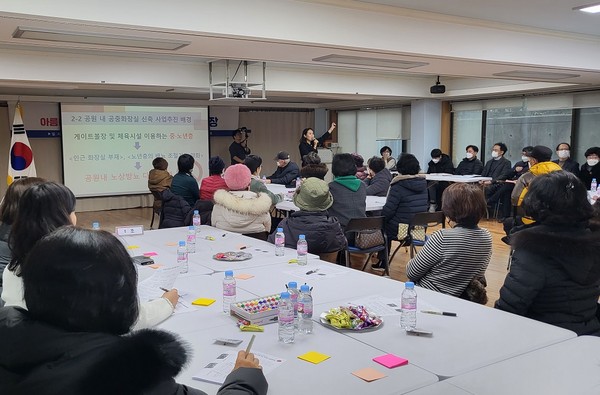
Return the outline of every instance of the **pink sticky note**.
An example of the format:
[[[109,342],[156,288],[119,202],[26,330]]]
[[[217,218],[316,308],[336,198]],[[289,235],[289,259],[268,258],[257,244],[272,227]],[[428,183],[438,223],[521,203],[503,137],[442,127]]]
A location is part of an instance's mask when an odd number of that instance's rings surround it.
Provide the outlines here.
[[[386,377],[386,375],[372,368],[365,368],[352,372],[352,374],[368,382],[374,381],[382,378]]]
[[[372,359],[374,361],[388,368],[393,368],[404,365],[408,364],[408,360],[397,356],[392,354],[387,354]]]
[[[245,274],[241,273],[243,274],[238,274],[234,276],[234,278],[242,280],[246,280],[254,277],[254,275],[249,274]]]
[[[148,257],[159,255],[155,252],[146,252],[141,255]]]

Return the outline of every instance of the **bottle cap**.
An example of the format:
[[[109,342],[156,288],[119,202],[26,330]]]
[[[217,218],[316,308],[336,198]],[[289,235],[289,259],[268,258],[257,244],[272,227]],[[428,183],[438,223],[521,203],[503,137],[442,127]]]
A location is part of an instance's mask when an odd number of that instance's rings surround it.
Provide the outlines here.
[[[200,214],[199,213],[199,211],[198,210],[194,210],[193,214],[196,215]]]
[[[290,294],[287,292],[282,292],[280,295],[281,299],[290,299]]]
[[[185,246],[186,245],[185,241],[179,241],[179,246]]]
[[[283,228],[279,227],[277,228],[277,232],[283,232]]]
[[[288,283],[288,288],[297,289],[297,282],[292,281]]]
[[[306,284],[305,284],[300,287],[301,292],[309,292],[310,289],[308,285]]]
[[[191,225],[188,227],[188,230],[195,230],[195,226]]]
[[[232,277],[233,275],[233,271],[231,270],[227,270],[226,272],[225,270],[225,274],[226,278],[228,276]]]
[[[94,230],[100,229],[100,223],[96,221],[92,223],[92,229],[96,229]]]
[[[299,240],[305,240],[305,235],[304,234],[300,234],[299,236]]]
[[[414,283],[409,281],[410,282],[405,282],[405,288],[410,289],[414,289]]]

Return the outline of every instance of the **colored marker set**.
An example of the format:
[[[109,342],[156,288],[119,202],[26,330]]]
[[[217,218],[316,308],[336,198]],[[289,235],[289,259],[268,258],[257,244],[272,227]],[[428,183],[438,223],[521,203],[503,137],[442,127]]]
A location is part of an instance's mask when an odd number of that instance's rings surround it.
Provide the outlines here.
[[[262,325],[270,323],[277,322],[278,307],[280,295],[278,294],[268,296],[237,302],[231,305],[230,311],[232,315],[247,321],[255,325]]]

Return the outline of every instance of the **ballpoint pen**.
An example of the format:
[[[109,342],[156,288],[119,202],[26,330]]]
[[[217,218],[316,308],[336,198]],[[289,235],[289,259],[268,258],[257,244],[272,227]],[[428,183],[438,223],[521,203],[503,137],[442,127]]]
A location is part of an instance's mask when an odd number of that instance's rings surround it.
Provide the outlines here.
[[[457,313],[441,311],[435,311],[425,310],[421,310],[422,313],[430,314],[447,316],[456,317],[457,315]]]

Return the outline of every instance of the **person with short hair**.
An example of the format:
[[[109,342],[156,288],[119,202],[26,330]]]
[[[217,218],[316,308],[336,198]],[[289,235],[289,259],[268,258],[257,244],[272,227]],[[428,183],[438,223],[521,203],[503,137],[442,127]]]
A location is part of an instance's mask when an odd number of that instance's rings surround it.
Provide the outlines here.
[[[397,170],[396,169],[396,161],[394,157],[392,155],[392,149],[388,146],[383,146],[380,150],[380,154],[382,158],[385,162],[385,166],[388,170],[393,171]]]
[[[436,148],[431,151],[430,155],[432,159],[429,161],[428,166],[427,174],[454,174],[454,166],[450,157],[442,152],[439,148]],[[448,186],[450,182],[444,181],[428,181],[429,204],[430,203],[429,211],[434,212],[441,207],[441,200],[443,192]]]
[[[552,152],[550,148],[540,145],[534,146],[529,155],[529,171],[523,174],[517,181],[511,195],[511,201],[514,206],[520,206],[527,192],[529,184],[533,181],[534,178],[540,175],[549,173],[550,172],[562,170],[559,165],[551,161]]]
[[[318,139],[315,138],[314,131],[312,128],[306,128],[302,131],[302,135],[300,139],[299,150],[301,159],[302,158],[311,152],[317,152],[317,147],[322,145],[325,140],[331,139],[332,133],[336,127],[336,123],[332,122],[330,127],[326,133],[325,133]]]
[[[569,172],[560,170],[535,177],[523,202],[525,213],[535,221],[536,225],[512,234],[510,243],[512,252],[509,272],[500,291],[500,298],[495,304],[496,308],[567,329],[581,335],[600,335],[600,322],[597,315],[598,301],[600,294],[600,232],[587,229],[588,221],[593,217],[593,210],[587,198],[586,188],[576,176]]]
[[[315,152],[312,151],[302,157],[302,167],[300,170],[300,176],[304,179],[314,177],[324,180],[326,175],[329,170],[326,164],[322,163],[319,155]]]
[[[595,178],[598,183],[600,183],[600,167],[599,163],[600,157],[600,147],[590,147],[585,152],[586,162],[582,165],[579,173],[579,177],[584,184],[587,190],[590,190],[591,186],[592,179]]]
[[[221,189],[227,189],[227,186],[222,176],[225,166],[223,159],[218,156],[214,156],[209,159],[209,176],[204,178],[201,183],[200,190],[200,200],[212,201],[215,191]]]
[[[153,169],[151,169],[148,175],[148,187],[151,192],[161,193],[166,189],[171,187],[173,176],[167,171],[168,163],[163,157],[157,157],[152,161]],[[160,213],[162,204],[162,200],[154,198],[153,205],[153,209],[155,212]]]
[[[332,172],[334,177],[333,181],[329,183],[329,189],[333,197],[333,204],[329,210],[330,215],[336,216],[343,228],[345,228],[351,218],[355,218],[366,217],[366,185],[356,177],[356,167],[355,162],[351,154],[347,153],[335,154],[332,161]]]
[[[291,161],[289,153],[285,151],[280,151],[275,158],[275,160],[277,163],[277,168],[275,172],[271,175],[267,177],[265,181],[268,185],[270,183],[277,184],[282,184],[288,187],[295,187],[295,181],[300,175],[300,171],[297,164]]]
[[[571,147],[569,143],[563,142],[556,145],[556,153],[559,158],[553,161],[553,162],[558,164],[563,170],[568,171],[578,176],[580,168],[579,163],[571,158]]]
[[[355,162],[357,169],[355,176],[362,181],[363,181],[367,178],[368,174],[367,169],[364,165],[364,158],[360,155],[357,153],[353,153],[351,154]]]
[[[248,167],[251,173],[251,181],[249,190],[256,193],[263,193],[267,194],[270,198],[273,206],[275,205],[283,200],[283,194],[275,194],[268,190],[260,176],[262,168],[262,159],[259,155],[252,155],[248,155],[244,161],[244,165]]]
[[[247,128],[243,127],[239,128],[232,132],[232,137],[234,141],[230,144],[229,149],[231,160],[231,165],[243,163],[244,160],[251,152],[250,148],[247,145]]]
[[[466,156],[459,164],[455,170],[455,175],[481,175],[484,167],[481,161],[477,157],[479,150],[478,146],[472,145],[468,145],[466,148]]]
[[[492,237],[488,230],[478,226],[481,219],[486,216],[487,211],[486,204],[482,190],[476,185],[465,183],[454,183],[445,189],[442,199],[442,209],[448,221],[450,227],[436,231],[429,238],[417,255],[408,262],[406,270],[407,276],[416,285],[452,296],[461,297],[472,280],[476,278],[485,285],[484,275],[491,258],[492,250]]]
[[[0,309],[0,347],[3,351],[0,357],[0,394],[179,394],[202,395],[202,391],[176,383],[175,378],[183,369],[190,357],[184,343],[171,333],[158,330],[147,330],[128,333],[138,318],[137,274],[128,252],[116,237],[105,231],[65,226],[44,237],[32,248],[22,266],[24,293],[28,311],[12,307]],[[228,376],[217,394],[246,393],[266,395],[268,386],[257,358],[240,350],[233,370]]]
[[[325,181],[312,177],[306,179],[296,191],[293,198],[294,204],[301,210],[292,212],[279,223],[278,227],[282,228],[285,235],[285,243],[286,247],[295,249],[300,234],[304,234],[308,245],[308,252],[314,254],[336,252],[346,248],[347,242],[341,226],[336,217],[330,215],[327,210],[332,206],[334,200]],[[276,231],[269,235],[268,241],[274,244]]]
[[[492,181],[480,181],[480,184],[485,185],[485,194],[489,204],[490,197],[499,190],[502,185],[510,175],[511,171],[511,162],[503,156],[507,153],[507,147],[503,142],[499,142],[493,145],[491,155],[493,159],[486,163],[481,174],[484,177],[491,177]]]
[[[498,222],[503,222],[506,218],[510,217],[512,213],[511,194],[519,177],[528,172],[530,167],[529,156],[534,146],[527,146],[522,149],[521,160],[516,162],[512,168],[507,179],[495,193],[488,198],[488,204],[493,206],[497,202],[501,202],[500,211],[501,213]]]
[[[366,193],[367,191],[367,196],[378,196],[383,197],[387,196],[392,178],[392,174],[385,166],[385,161],[380,157],[374,156],[368,160],[368,177],[364,181],[367,186]]]
[[[178,167],[178,173],[173,178],[170,189],[173,194],[180,196],[187,202],[190,207],[193,207],[200,196],[200,192],[198,184],[192,173],[195,162],[194,158],[189,154],[183,154],[179,156],[177,163]]]

